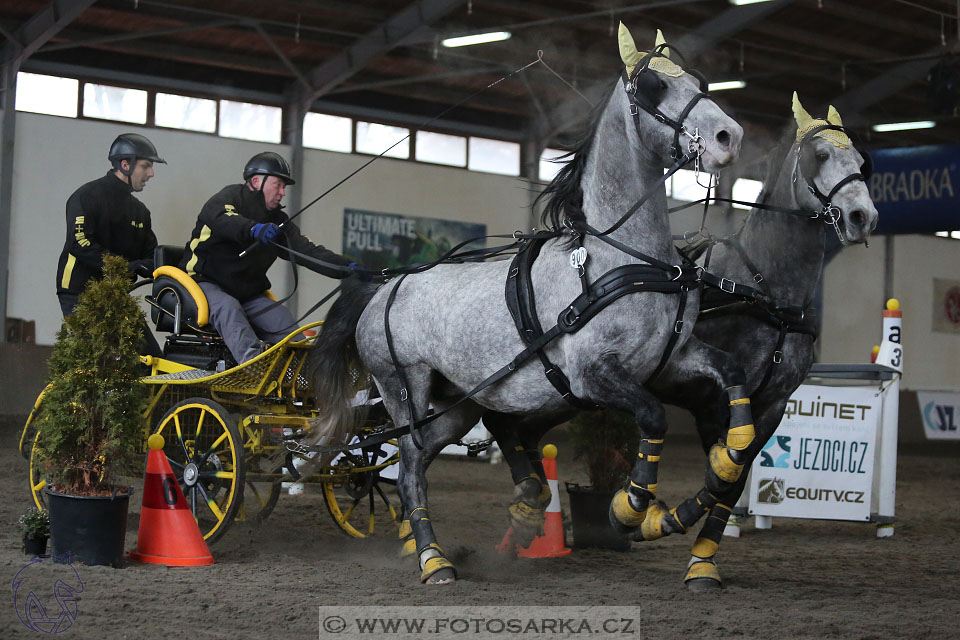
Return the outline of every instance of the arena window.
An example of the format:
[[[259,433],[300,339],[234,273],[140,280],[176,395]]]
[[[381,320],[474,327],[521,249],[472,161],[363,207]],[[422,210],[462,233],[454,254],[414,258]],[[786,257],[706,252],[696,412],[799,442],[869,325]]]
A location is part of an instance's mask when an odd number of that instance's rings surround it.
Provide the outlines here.
[[[86,117],[134,123],[139,124],[145,124],[147,120],[147,92],[142,90],[119,87],[90,83],[84,83],[83,92],[83,116]]]
[[[377,155],[382,153],[386,157],[408,159],[410,154],[409,140],[400,141],[409,134],[409,130],[405,128],[372,122],[356,121],[356,152]],[[396,146],[391,146],[399,142]]]
[[[350,118],[312,112],[305,115],[303,126],[303,145],[310,148],[347,153],[352,152],[352,122]]]
[[[568,152],[562,150],[551,148],[545,148],[540,155],[539,163],[538,176],[540,180],[547,182],[551,181],[563,166],[564,162],[556,162],[554,161]]]
[[[953,231],[942,231],[936,232],[936,236],[941,237],[960,240],[960,231],[955,230]]]
[[[484,138],[469,137],[469,146],[468,169],[478,171],[505,175],[520,176],[520,144],[511,142]]]
[[[762,189],[762,182],[760,181],[743,178],[739,178],[734,183],[732,190],[732,199],[748,202],[756,202]],[[734,204],[735,208],[747,209],[752,208],[748,205]]]
[[[217,126],[217,102],[213,100],[158,92],[156,96],[155,121],[156,126],[211,133],[215,133]]]
[[[415,157],[417,161],[461,167],[465,167],[467,159],[467,140],[463,137],[427,131],[417,131],[415,145]]]
[[[672,176],[670,180],[672,184],[670,189],[668,189],[668,195],[676,200],[683,201],[694,201],[706,197],[706,188],[698,182],[698,178],[697,173],[691,170],[680,169]],[[710,175],[705,173],[700,173],[699,179],[702,184],[707,184],[710,179]]]
[[[78,111],[78,103],[79,81],[75,79],[47,75],[19,72],[17,78],[15,109],[19,111],[76,118]]]
[[[279,143],[281,139],[282,113],[281,108],[257,104],[225,100],[221,100],[219,112],[219,132],[220,136],[272,143]]]

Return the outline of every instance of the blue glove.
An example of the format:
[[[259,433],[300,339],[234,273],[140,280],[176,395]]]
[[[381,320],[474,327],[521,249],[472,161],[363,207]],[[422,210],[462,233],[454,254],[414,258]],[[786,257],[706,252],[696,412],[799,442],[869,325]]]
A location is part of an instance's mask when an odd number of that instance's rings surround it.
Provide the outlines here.
[[[272,223],[255,223],[251,229],[251,236],[255,238],[263,244],[268,244],[276,238],[280,231],[278,226]]]
[[[363,282],[370,282],[372,279],[372,275],[367,268],[354,262],[348,263],[348,268],[354,271],[359,278]]]

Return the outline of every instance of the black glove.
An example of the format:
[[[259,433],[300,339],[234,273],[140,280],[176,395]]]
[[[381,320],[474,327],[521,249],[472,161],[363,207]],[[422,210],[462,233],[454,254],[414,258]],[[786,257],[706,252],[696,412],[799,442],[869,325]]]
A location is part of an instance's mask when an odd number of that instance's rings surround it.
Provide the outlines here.
[[[149,279],[153,277],[154,265],[154,260],[150,258],[142,259],[131,261],[128,268],[132,275],[138,276]]]
[[[371,282],[372,278],[372,274],[368,268],[362,265],[360,265],[354,262],[352,262],[347,265],[351,270],[353,270],[360,280],[362,282]]]

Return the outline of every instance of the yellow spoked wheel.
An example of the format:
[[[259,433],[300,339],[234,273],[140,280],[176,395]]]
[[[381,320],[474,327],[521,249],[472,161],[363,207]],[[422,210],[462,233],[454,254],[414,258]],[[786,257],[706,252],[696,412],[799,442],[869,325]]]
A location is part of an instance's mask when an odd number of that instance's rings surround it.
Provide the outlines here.
[[[260,524],[268,517],[275,507],[281,492],[281,480],[268,478],[262,480],[248,471],[243,494],[243,520]],[[279,469],[272,475],[279,475],[283,471]]]
[[[32,410],[25,423],[21,436],[19,446],[21,454],[27,461],[31,458],[36,434],[36,429],[35,425],[42,410],[42,402],[44,395],[49,387],[49,384],[39,395]]]
[[[164,452],[179,483],[188,504],[206,541],[212,543],[219,539],[230,526],[243,499],[244,469],[243,447],[236,424],[224,407],[214,401],[203,398],[191,398],[174,405],[162,418],[156,430],[165,440]]]
[[[355,450],[338,457],[329,468],[323,472],[322,486],[325,504],[333,520],[348,535],[359,538],[374,536],[396,536],[399,528],[401,513],[400,502],[396,492],[396,476],[398,457],[396,441],[390,441],[372,450]]]
[[[37,508],[44,511],[46,507],[42,491],[46,484],[46,480],[43,473],[43,460],[37,451],[36,447],[40,437],[40,433],[34,433],[32,440],[32,445],[29,450],[29,486],[32,497]]]

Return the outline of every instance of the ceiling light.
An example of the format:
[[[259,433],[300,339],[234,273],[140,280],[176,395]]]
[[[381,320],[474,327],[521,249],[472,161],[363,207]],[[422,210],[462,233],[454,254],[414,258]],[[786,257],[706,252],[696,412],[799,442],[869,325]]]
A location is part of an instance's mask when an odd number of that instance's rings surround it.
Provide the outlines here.
[[[710,83],[708,85],[708,92],[736,89],[742,89],[746,87],[746,82],[742,80],[735,80],[733,81],[729,81]]]
[[[730,4],[739,6],[771,1],[772,0],[729,0]]]
[[[889,123],[883,124],[877,124],[872,126],[872,130],[876,132],[887,132],[903,130],[922,129],[933,128],[937,124],[933,121],[914,121],[912,122]]]
[[[448,38],[441,41],[441,44],[446,47],[457,47],[474,45],[505,40],[511,38],[511,32],[499,31]]]

